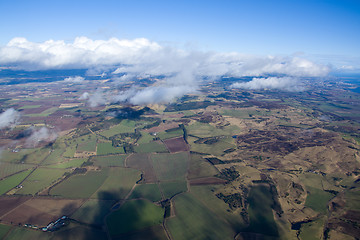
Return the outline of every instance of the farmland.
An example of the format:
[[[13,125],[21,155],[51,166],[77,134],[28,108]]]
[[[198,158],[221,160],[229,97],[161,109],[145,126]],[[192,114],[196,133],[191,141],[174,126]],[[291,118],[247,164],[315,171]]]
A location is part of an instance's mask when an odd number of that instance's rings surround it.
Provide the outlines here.
[[[337,91],[337,85],[328,85],[323,91],[316,88],[302,93],[227,89],[221,81],[202,85],[200,92],[184,96],[173,103],[139,106],[128,103],[110,103],[90,108],[88,100],[79,100],[79,92],[89,92],[100,87],[105,93],[120,93],[123,89],[131,89],[131,84],[117,88],[108,87],[112,80],[89,80],[84,89],[69,90],[71,86],[49,83],[47,92],[37,92],[38,96],[27,99],[28,86],[17,84],[19,98],[8,95],[1,99],[2,109],[13,108],[22,112],[22,124],[0,130],[0,238],[13,239],[156,239],[164,240],[202,239],[301,239],[359,239],[360,213],[360,152],[359,95],[344,89]],[[65,226],[56,231],[44,233],[35,227],[43,227],[64,215],[69,217]],[[34,136],[43,128],[48,129],[47,137]],[[143,80],[144,87],[154,78]],[[33,84],[33,90],[44,86]]]

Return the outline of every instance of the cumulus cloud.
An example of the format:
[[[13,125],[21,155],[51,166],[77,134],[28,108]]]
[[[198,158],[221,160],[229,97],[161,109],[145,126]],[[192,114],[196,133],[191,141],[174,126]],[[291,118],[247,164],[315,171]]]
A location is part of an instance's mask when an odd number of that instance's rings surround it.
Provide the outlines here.
[[[255,90],[264,89],[273,89],[289,91],[304,91],[304,87],[300,85],[302,84],[295,78],[289,77],[269,77],[267,78],[253,78],[251,81],[247,82],[241,82],[235,83],[231,85],[231,88],[238,88]]]
[[[68,77],[64,79],[65,82],[80,83],[81,83],[86,79],[83,77],[79,76],[75,76],[73,77]]]
[[[34,147],[38,145],[41,142],[51,142],[55,141],[58,135],[57,134],[57,133],[51,130],[46,127],[43,127],[39,129],[31,128],[32,132],[29,138],[27,138],[26,142],[26,146],[30,147]]]
[[[84,92],[79,98],[79,100],[85,100],[89,99],[90,94],[88,92]]]
[[[9,127],[13,127],[17,125],[20,121],[20,113],[13,108],[12,108],[7,109],[7,110],[0,114],[0,129],[1,129]]]

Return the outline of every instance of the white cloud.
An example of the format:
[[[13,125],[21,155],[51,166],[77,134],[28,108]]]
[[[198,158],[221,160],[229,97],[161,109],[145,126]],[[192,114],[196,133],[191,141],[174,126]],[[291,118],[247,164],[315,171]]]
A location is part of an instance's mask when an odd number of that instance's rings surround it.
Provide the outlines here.
[[[51,142],[55,141],[58,135],[57,134],[57,133],[51,130],[46,127],[43,127],[39,129],[32,129],[31,128],[32,132],[30,136],[26,141],[26,145],[30,147],[34,147],[38,145],[39,143],[44,141],[47,142]]]
[[[17,125],[19,123],[20,119],[20,113],[14,109],[12,108],[7,109],[7,110],[0,114],[0,129],[2,129],[8,127],[13,127]]]
[[[73,77],[68,77],[63,80],[66,82],[81,83],[85,80],[85,78],[80,76],[77,76]]]
[[[79,98],[79,100],[85,100],[89,99],[90,94],[88,92],[84,92]]]
[[[305,89],[304,88],[296,78],[288,77],[270,77],[266,78],[253,78],[251,81],[247,82],[241,82],[235,83],[231,85],[231,88],[238,88],[255,90],[264,89],[273,89],[289,91],[302,91]]]
[[[98,89],[99,90],[96,90],[94,94],[88,97],[88,102],[90,106],[91,107],[97,107],[105,104],[106,102],[106,98],[102,91]]]

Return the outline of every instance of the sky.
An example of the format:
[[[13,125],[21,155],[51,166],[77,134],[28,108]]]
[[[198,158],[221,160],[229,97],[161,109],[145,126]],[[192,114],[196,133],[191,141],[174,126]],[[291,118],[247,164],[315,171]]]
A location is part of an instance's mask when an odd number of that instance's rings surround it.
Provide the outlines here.
[[[292,54],[300,52],[310,54],[343,55],[356,57],[360,55],[360,1],[340,0],[219,0],[176,1],[114,0],[91,1],[77,0],[31,0],[1,0],[0,5],[0,44],[4,45],[15,37],[26,37],[29,41],[40,42],[51,39],[70,41],[79,36],[84,36],[94,39],[107,39],[111,37],[122,39],[147,38],[152,41],[189,48],[227,52],[232,51],[253,54]]]

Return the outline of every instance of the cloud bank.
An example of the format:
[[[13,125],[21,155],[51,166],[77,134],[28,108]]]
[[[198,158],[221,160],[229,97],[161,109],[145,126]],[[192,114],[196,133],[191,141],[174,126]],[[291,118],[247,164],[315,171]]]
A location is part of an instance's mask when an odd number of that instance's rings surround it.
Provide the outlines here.
[[[269,89],[273,89],[289,91],[303,91],[304,89],[296,78],[288,77],[269,77],[267,78],[253,78],[251,81],[247,82],[241,82],[235,83],[231,85],[231,88],[238,88],[254,90]]]
[[[11,128],[17,125],[20,121],[20,113],[13,108],[9,108],[11,109],[8,109],[2,113],[0,115],[0,129],[7,128],[7,127],[11,127]]]
[[[76,76],[74,77],[68,77],[64,79],[65,82],[80,83],[82,83],[85,79],[85,78],[80,76]]]
[[[291,89],[291,82],[297,83],[297,78],[326,76],[330,70],[328,66],[321,65],[297,56],[263,56],[247,55],[235,52],[226,53],[193,51],[186,51],[177,48],[164,46],[144,38],[130,40],[113,38],[106,40],[93,40],[86,37],[78,37],[73,42],[57,41],[51,40],[40,43],[31,42],[24,38],[14,38],[7,45],[0,48],[0,65],[14,66],[20,69],[53,69],[80,68],[95,72],[99,71],[104,72],[113,69],[105,74],[120,85],[133,82],[134,88],[113,96],[105,96],[100,90],[92,94],[81,96],[81,100],[88,98],[89,105],[93,107],[101,105],[107,101],[128,102],[134,104],[142,104],[168,102],[185,94],[194,92],[198,89],[199,83],[205,79],[211,80],[220,78],[221,76],[238,77],[248,76],[259,77],[266,75],[280,75],[290,78],[256,78],[251,82],[245,85],[241,83],[232,87],[253,88]],[[138,78],[152,77],[161,76],[154,85],[144,89],[136,87]],[[65,78],[65,81],[81,83],[84,79],[80,77]]]

